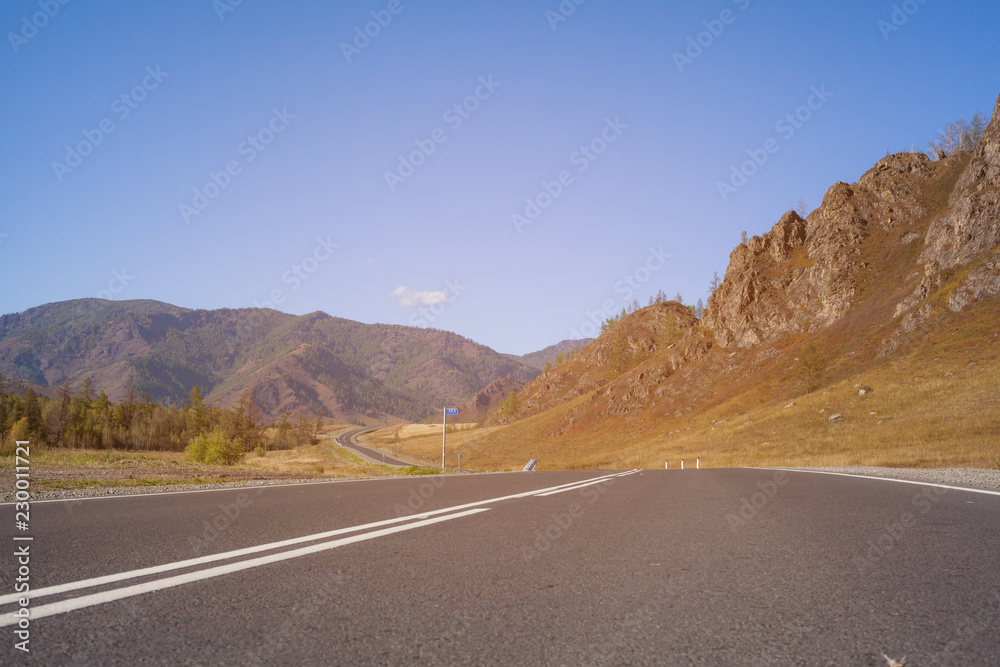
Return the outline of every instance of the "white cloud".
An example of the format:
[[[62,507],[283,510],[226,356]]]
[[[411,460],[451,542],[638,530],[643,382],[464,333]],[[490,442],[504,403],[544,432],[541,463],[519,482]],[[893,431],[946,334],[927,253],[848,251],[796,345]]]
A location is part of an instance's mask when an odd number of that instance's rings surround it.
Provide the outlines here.
[[[390,297],[396,297],[398,305],[406,307],[429,306],[439,304],[446,304],[450,301],[444,291],[419,291],[413,290],[405,286],[401,286],[390,293]]]

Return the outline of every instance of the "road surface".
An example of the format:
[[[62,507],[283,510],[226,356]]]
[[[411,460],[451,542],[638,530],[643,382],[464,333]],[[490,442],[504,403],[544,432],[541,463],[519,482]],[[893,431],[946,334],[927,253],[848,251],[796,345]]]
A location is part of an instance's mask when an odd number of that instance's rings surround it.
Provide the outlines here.
[[[240,665],[364,664],[617,665],[886,665],[883,654],[911,665],[997,665],[1000,639],[1000,495],[872,479],[772,470],[677,470],[626,473],[553,472],[407,478],[32,503],[30,533],[17,532],[13,505],[0,506],[5,546],[0,552],[0,663],[50,665],[213,664]],[[30,655],[14,649],[15,537],[30,534]]]
[[[336,437],[335,441],[341,446],[350,450],[372,462],[393,466],[408,467],[414,465],[387,455],[379,451],[359,444],[356,440],[357,436],[372,429],[362,428],[346,432]]]

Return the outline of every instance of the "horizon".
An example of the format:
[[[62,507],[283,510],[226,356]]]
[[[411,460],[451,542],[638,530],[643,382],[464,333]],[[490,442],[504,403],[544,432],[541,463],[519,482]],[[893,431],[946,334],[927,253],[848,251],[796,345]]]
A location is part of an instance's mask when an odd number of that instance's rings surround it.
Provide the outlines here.
[[[587,332],[586,324],[663,291],[690,304],[706,299],[713,273],[723,274],[742,233],[762,235],[801,200],[811,212],[835,182],[855,182],[888,152],[921,151],[952,121],[992,112],[1000,91],[977,70],[1000,57],[1000,44],[987,36],[1000,8],[972,3],[843,2],[834,8],[736,0],[676,8],[643,1],[624,7],[601,3],[517,2],[494,8],[451,2],[429,7],[398,0],[330,7],[314,1],[279,7],[185,1],[166,7],[100,7],[32,1],[10,3],[0,11],[10,101],[0,111],[8,158],[1,169],[6,211],[0,222],[0,260],[9,266],[0,311],[17,313],[49,303],[106,295],[113,300],[152,300],[194,310],[268,307],[296,317],[316,311],[362,323],[429,327],[449,331],[506,354],[530,353]]]

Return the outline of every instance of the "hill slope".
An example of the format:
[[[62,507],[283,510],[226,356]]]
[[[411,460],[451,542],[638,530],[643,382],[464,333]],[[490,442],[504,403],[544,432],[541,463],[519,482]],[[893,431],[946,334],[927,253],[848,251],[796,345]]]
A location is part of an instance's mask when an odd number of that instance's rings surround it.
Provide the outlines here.
[[[489,428],[453,444],[470,460],[504,468],[534,457],[551,467],[662,465],[664,458],[701,455],[719,465],[814,462],[1000,466],[1000,409],[996,404],[1000,359],[1000,100],[995,115],[975,151],[932,161],[920,153],[885,157],[853,184],[839,183],[830,188],[821,206],[804,220],[789,212],[767,233],[733,249],[723,283],[710,298],[701,323],[678,304],[660,304],[629,315],[567,363],[542,374],[520,392],[512,416],[491,415]]]
[[[40,306],[22,313],[0,316],[0,374],[25,380],[41,387],[54,387],[67,380],[77,382],[88,376],[114,400],[121,400],[131,384],[157,402],[179,404],[186,400],[192,386],[198,385],[208,400],[224,406],[232,405],[243,390],[250,389],[265,415],[275,416],[281,410],[305,407],[339,420],[373,424],[424,418],[441,406],[465,403],[490,382],[506,376],[522,382],[535,378],[537,370],[462,337],[442,331],[383,325],[366,325],[319,313],[299,317],[264,309],[224,310],[190,310],[153,301],[109,301],[89,299]]]
[[[540,370],[547,364],[545,363],[554,364],[559,354],[577,351],[582,349],[591,343],[594,339],[589,339],[571,340],[564,340],[554,345],[549,346],[541,350],[523,355],[517,358],[524,363]]]

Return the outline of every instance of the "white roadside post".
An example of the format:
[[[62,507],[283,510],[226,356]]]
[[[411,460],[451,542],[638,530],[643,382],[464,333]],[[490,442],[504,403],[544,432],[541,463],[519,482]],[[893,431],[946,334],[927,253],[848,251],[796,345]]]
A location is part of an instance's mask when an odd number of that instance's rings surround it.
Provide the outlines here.
[[[697,457],[696,462],[696,469],[700,469],[700,457]]]
[[[682,471],[684,468],[684,459],[681,459],[681,464],[680,466]]]
[[[669,469],[669,461],[666,461],[665,464],[665,469]]]

